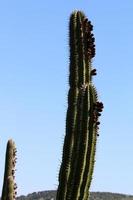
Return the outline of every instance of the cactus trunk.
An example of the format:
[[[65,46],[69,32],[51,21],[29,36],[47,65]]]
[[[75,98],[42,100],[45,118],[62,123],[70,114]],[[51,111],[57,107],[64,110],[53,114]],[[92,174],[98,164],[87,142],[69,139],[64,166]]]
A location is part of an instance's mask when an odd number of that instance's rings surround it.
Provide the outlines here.
[[[16,199],[16,189],[17,187],[15,182],[14,184],[15,173],[14,175],[15,171],[16,155],[16,150],[15,143],[11,140],[9,140],[7,144],[6,154],[5,165],[4,180],[3,184],[2,195],[1,200],[12,200]]]
[[[103,108],[103,104],[100,102],[98,102],[97,93],[95,88],[92,83],[92,76],[96,75],[96,69],[92,69],[92,60],[95,55],[95,46],[94,42],[95,40],[93,34],[91,33],[93,28],[90,21],[86,18],[83,12],[79,11],[74,11],[70,17],[69,30],[69,34],[70,42],[69,40],[70,50],[70,67],[69,84],[70,88],[68,94],[68,107],[66,119],[66,133],[64,141],[62,161],[59,174],[59,182],[56,200],[87,200],[89,195],[89,190],[93,172],[95,157],[97,135],[98,126],[99,124],[98,119]]]

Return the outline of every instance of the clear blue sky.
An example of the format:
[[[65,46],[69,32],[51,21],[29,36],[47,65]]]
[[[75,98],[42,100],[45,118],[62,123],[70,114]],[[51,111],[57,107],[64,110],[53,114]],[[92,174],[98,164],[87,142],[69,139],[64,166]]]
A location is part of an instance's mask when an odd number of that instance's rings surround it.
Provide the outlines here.
[[[94,32],[96,39],[96,56],[93,63],[97,69],[98,73],[94,81],[99,92],[99,97],[104,103],[105,108],[101,119],[100,132],[100,136],[98,140],[95,170],[91,191],[103,191],[133,194],[133,155],[133,93],[132,94],[133,81],[133,1],[129,0],[125,1],[115,0],[110,1],[104,0],[99,1],[95,0],[72,1],[52,0],[18,0],[5,0],[0,2],[0,181],[0,187],[2,187],[3,172],[6,143],[9,138],[13,138],[16,143],[18,151],[18,158],[16,180],[18,187],[18,195],[25,194],[37,191],[52,189],[56,189],[58,183],[57,179],[61,158],[63,139],[65,132],[65,118],[67,106],[68,76],[69,57],[68,38],[68,22],[70,13],[75,9],[82,9],[94,25]]]

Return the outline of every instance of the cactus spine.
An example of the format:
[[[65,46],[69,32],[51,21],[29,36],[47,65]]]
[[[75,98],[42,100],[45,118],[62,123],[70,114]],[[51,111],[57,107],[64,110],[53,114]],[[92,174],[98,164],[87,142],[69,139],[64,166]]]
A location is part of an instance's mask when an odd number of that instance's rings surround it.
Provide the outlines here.
[[[15,182],[14,183],[15,173],[14,175],[15,171],[16,155],[16,150],[15,143],[11,140],[9,140],[7,144],[6,154],[5,165],[4,180],[3,184],[2,195],[1,200],[12,200],[16,199],[16,197],[17,191],[16,193],[17,186]]]
[[[89,190],[92,178],[93,171],[95,159],[96,144],[98,133],[98,127],[99,123],[98,119],[103,108],[103,104],[100,102],[98,102],[97,92],[92,82],[92,76],[96,75],[96,69],[92,69],[92,60],[95,55],[95,51],[94,36],[92,33],[93,27],[86,17],[83,12],[79,11],[74,11],[70,17],[69,27],[69,31],[70,59],[70,67],[69,84],[70,88],[68,94],[68,106],[66,120],[66,133],[64,141],[62,161],[59,174],[59,182],[56,200],[87,200],[89,196]]]

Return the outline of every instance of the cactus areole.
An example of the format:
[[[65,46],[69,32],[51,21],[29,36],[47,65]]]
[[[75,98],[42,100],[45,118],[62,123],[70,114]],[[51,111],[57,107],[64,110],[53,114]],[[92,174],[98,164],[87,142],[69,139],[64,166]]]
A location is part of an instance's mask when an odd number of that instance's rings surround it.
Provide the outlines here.
[[[93,171],[94,167],[96,147],[97,136],[98,136],[99,117],[104,105],[100,101],[99,103],[96,89],[92,82],[92,77],[96,75],[96,70],[92,66],[92,60],[95,55],[95,39],[92,33],[93,27],[90,21],[86,17],[83,12],[79,11],[75,11],[70,15],[69,30],[69,37],[70,55],[69,78],[68,106],[66,118],[66,134],[64,140],[63,153],[62,157],[62,161],[59,173],[59,184],[58,186],[56,200],[87,200],[89,197],[89,190],[92,178]]]

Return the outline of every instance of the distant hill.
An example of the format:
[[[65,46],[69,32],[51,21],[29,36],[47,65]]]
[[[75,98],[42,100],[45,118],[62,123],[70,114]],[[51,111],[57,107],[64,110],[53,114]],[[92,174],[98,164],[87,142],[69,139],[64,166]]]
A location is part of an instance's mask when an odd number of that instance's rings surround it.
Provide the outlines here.
[[[105,192],[92,192],[90,195],[90,200],[133,200],[133,196],[129,195],[120,194]],[[48,191],[36,192],[26,195],[28,196],[21,195],[23,196],[18,197],[17,200],[55,200],[56,195],[56,191],[55,190],[52,190]]]

